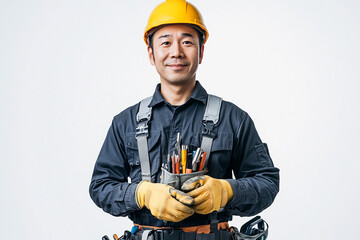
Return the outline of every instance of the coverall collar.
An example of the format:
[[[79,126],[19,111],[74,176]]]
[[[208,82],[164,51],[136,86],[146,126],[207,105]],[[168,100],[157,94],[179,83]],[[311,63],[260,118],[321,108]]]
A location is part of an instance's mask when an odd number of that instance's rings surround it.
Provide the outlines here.
[[[201,102],[204,104],[206,104],[208,96],[207,92],[206,91],[202,86],[199,81],[196,81],[196,84],[193,92],[189,99],[193,99]],[[161,84],[159,83],[156,87],[155,91],[153,95],[152,101],[150,102],[149,107],[152,107],[160,103],[165,102],[166,102],[164,98],[161,93]]]

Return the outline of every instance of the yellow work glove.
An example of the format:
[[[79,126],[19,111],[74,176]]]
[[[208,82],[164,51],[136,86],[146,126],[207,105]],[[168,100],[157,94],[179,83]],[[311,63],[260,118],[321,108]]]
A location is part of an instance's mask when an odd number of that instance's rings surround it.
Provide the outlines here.
[[[204,176],[197,176],[187,180],[182,186],[180,190],[186,191],[194,200],[194,204],[193,208],[196,213],[203,214],[208,214],[214,211],[219,211],[219,209],[225,206],[227,202],[231,200],[233,196],[233,191],[231,186],[229,182],[225,180],[212,178],[212,177],[206,175]]]
[[[142,181],[137,186],[135,194],[137,204],[141,209],[145,206],[151,211],[151,214],[159,219],[174,222],[178,222],[194,214],[194,210],[190,206],[194,204],[194,199],[187,194],[170,186],[163,184],[157,183],[153,183]]]

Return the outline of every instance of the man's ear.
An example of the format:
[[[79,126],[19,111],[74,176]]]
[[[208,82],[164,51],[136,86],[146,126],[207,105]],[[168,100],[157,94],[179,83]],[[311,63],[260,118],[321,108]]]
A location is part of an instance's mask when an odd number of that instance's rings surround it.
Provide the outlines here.
[[[153,49],[152,48],[148,46],[147,50],[148,52],[149,60],[152,66],[156,65],[155,64],[154,62]]]
[[[202,62],[204,50],[204,45],[203,43],[200,49],[199,64],[203,63]]]

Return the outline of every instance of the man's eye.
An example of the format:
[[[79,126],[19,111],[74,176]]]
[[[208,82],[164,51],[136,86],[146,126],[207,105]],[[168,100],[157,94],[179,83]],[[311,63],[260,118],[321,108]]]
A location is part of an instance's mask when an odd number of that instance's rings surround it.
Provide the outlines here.
[[[194,44],[190,41],[184,41],[183,44],[187,45],[192,44]]]
[[[163,42],[160,44],[165,46],[170,45],[170,42],[168,41],[164,41],[166,42]]]

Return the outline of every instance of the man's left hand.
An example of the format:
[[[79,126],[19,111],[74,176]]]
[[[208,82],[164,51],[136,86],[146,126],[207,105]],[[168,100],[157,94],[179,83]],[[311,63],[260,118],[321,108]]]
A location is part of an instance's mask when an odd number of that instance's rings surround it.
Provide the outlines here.
[[[225,180],[221,179],[216,179],[206,175],[204,176],[197,176],[187,180],[182,186],[180,190],[186,191],[194,200],[194,205],[193,207],[196,213],[203,214],[208,214],[214,211],[219,211],[219,209],[223,207],[232,199],[233,195],[233,191],[231,186],[229,182]]]

